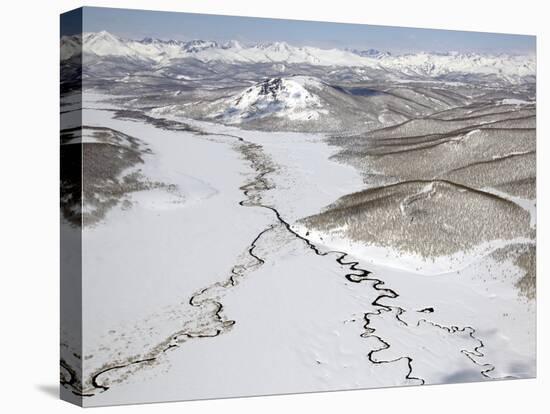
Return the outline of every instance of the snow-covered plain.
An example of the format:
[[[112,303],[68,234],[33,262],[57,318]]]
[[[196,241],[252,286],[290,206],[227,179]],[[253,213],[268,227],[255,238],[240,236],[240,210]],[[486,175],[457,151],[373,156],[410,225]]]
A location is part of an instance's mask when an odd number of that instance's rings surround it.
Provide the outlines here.
[[[412,264],[357,249],[349,242],[294,226],[295,220],[318,212],[339,197],[364,188],[363,178],[354,168],[328,159],[335,151],[320,135],[276,132],[262,132],[182,119],[207,134],[165,130],[137,120],[116,119],[104,96],[85,94],[83,124],[111,128],[146,142],[152,151],[141,168],[144,176],[176,186],[178,197],[159,189],[133,193],[130,207],[115,206],[101,223],[83,230],[83,284],[84,380],[93,396],[83,398],[86,406],[110,404],[345,389],[482,380],[487,378],[530,377],[535,376],[535,304],[521,297],[515,285],[522,272],[514,263],[473,255],[449,271],[417,272]],[[373,273],[359,282],[344,276],[354,273],[346,263],[357,260],[357,269],[367,269]],[[316,244],[315,251],[298,234]],[[333,249],[350,254],[338,263],[341,254]],[[211,309],[214,302],[224,305],[222,309]],[[172,345],[159,352],[159,343]],[[274,211],[291,227],[283,226]],[[267,183],[257,179],[262,171]],[[137,362],[155,356],[152,362]]]

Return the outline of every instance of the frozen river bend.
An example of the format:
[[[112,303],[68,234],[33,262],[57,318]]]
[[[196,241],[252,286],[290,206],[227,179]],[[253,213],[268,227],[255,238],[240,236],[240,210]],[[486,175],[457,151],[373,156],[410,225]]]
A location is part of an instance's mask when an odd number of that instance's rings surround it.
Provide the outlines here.
[[[346,223],[333,220],[329,228],[320,225],[319,214],[331,215],[348,196],[365,191],[365,176],[353,162],[338,160],[341,148],[329,145],[324,135],[298,132],[264,132],[178,117],[162,111],[124,110],[100,96],[86,95],[82,137],[67,130],[63,145],[82,142],[90,161],[117,156],[125,167],[87,176],[90,182],[83,182],[83,319],[84,355],[64,354],[62,384],[73,392],[86,395],[85,405],[267,394],[531,377],[535,374],[535,304],[518,286],[527,271],[522,254],[533,245],[529,231],[515,238],[504,237],[482,251],[468,251],[443,263],[430,261],[404,248],[402,258],[386,246],[366,248],[346,232]],[[526,214],[527,228],[534,226],[534,208],[518,194],[515,205]],[[83,376],[78,379],[73,366],[82,360]],[[521,244],[515,256],[501,252]],[[427,184],[413,190],[424,195]],[[72,221],[69,208],[63,220]],[[67,224],[66,232],[79,231]]]

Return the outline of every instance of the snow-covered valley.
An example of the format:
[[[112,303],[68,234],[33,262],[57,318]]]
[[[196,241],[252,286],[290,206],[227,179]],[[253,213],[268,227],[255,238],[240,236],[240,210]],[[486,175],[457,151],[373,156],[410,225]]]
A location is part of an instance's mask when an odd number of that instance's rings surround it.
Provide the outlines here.
[[[128,203],[115,206],[102,222],[83,231],[83,308],[84,356],[82,389],[87,406],[137,402],[253,395],[483,380],[489,378],[520,378],[534,376],[535,304],[519,296],[515,285],[524,272],[510,260],[501,261],[481,256],[459,270],[430,275],[418,273],[398,260],[384,260],[296,224],[299,219],[315,214],[340,197],[365,188],[362,177],[355,168],[329,159],[337,152],[318,134],[252,131],[200,121],[172,119],[171,128],[162,128],[139,120],[118,118],[103,95],[85,94],[83,123],[88,126],[109,128],[146,143],[150,149],[140,172],[150,180],[171,184],[178,190],[148,189],[129,194]],[[200,133],[177,130],[177,122],[184,122]]]

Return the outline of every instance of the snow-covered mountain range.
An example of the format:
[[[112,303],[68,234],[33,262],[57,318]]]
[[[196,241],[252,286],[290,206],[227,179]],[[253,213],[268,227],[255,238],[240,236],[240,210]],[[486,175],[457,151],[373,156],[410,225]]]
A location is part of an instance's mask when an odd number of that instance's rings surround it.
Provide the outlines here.
[[[294,64],[306,64],[318,66],[349,67],[359,67],[401,74],[409,77],[414,76],[435,78],[452,74],[473,74],[481,76],[491,76],[514,83],[536,75],[536,61],[534,55],[488,54],[451,52],[445,53],[434,53],[422,52],[410,54],[396,55],[371,49],[361,50],[324,49],[306,46],[293,46],[283,42],[277,42],[245,46],[236,41],[220,42],[200,40],[184,41],[146,38],[141,40],[124,39],[104,31],[95,33],[85,33],[82,37],[82,44],[79,36],[65,36],[61,38],[61,60],[67,60],[83,51],[85,56],[104,58],[125,58],[133,61],[149,63],[159,67],[168,66],[181,59],[192,58],[204,63],[219,62],[230,64],[277,63]]]

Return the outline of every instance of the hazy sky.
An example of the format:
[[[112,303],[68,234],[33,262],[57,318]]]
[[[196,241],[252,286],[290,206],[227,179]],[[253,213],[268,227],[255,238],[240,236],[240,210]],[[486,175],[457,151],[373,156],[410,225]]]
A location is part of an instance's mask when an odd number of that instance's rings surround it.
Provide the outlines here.
[[[141,39],[145,37],[180,40],[201,39],[222,41],[234,39],[246,43],[285,41],[295,46],[307,45],[325,48],[351,48],[366,49],[371,48],[398,53],[421,51],[434,51],[535,53],[535,36],[424,29],[416,29],[397,27],[288,20],[182,13],[87,7],[84,10],[84,32],[92,32],[104,30],[126,38]],[[62,34],[70,34],[73,29],[63,30]]]

